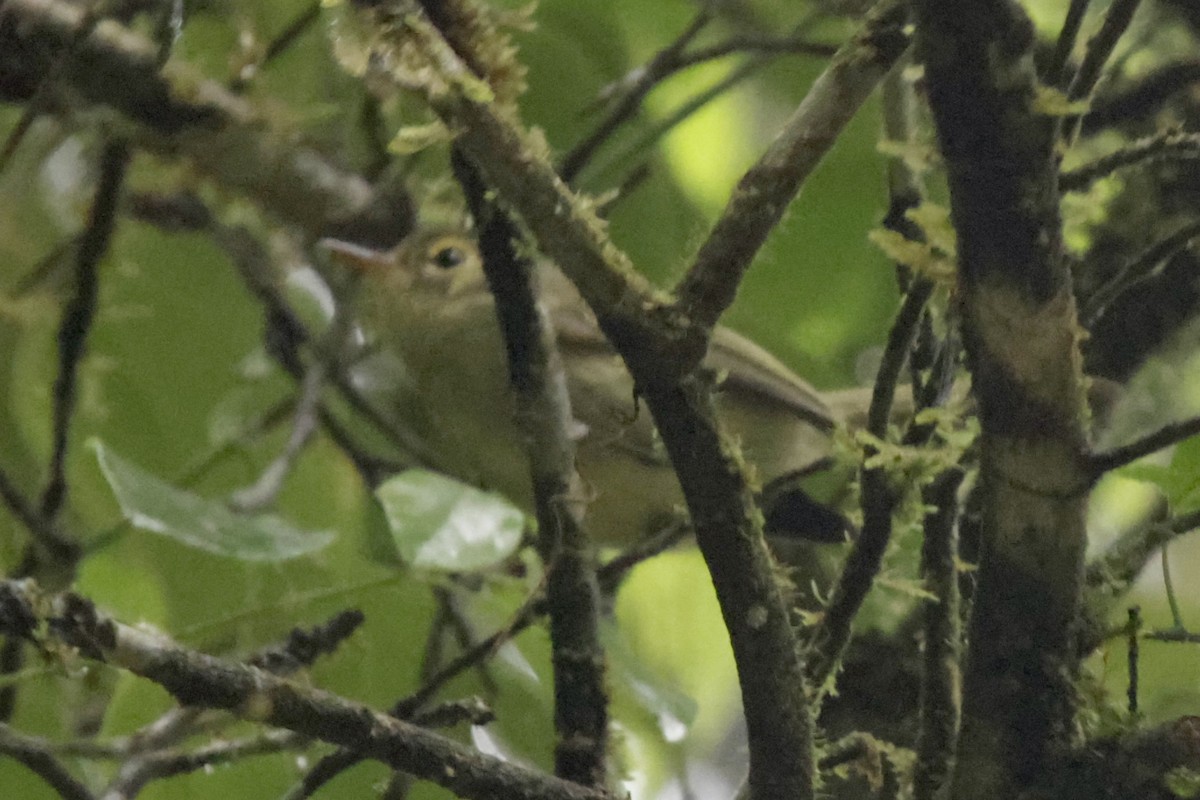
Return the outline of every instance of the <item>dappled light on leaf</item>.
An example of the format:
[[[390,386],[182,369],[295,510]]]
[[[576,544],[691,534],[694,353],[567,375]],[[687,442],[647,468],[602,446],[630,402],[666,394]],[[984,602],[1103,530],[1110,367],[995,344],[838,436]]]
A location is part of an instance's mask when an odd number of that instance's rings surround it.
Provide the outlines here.
[[[481,491],[439,474],[423,470],[409,470],[383,483],[376,491],[401,556],[407,563],[420,568],[453,571],[469,571],[493,566],[513,553],[521,541],[525,524],[524,514],[499,495]]]

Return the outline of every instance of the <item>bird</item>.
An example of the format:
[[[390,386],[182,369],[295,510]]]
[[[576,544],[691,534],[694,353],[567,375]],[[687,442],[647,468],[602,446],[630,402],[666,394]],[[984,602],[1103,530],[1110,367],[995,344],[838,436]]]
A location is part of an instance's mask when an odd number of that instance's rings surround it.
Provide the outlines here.
[[[534,507],[525,443],[515,422],[505,347],[477,245],[465,230],[432,226],[412,232],[392,250],[380,251],[333,239],[321,241],[333,260],[359,275],[355,314],[366,337],[398,361],[400,376],[390,391],[392,410],[444,473],[471,485],[499,492],[524,510]],[[680,486],[650,417],[624,364],[602,334],[592,312],[568,278],[551,264],[540,259],[536,266],[542,304],[553,327],[564,365],[573,416],[577,466],[587,497],[586,527],[600,546],[625,547],[677,520],[684,503]],[[727,327],[715,327],[704,365],[718,376],[717,407],[753,469],[754,480],[762,489],[767,530],[774,535],[826,543],[844,542],[852,529],[839,512],[811,498],[797,480],[830,464],[835,429],[869,397],[861,391],[828,402],[822,393],[760,346]]]

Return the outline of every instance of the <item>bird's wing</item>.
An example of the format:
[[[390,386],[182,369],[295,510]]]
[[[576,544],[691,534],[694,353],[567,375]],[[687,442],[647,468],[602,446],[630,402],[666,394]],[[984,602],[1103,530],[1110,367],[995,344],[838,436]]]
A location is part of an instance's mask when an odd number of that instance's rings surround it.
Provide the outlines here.
[[[832,431],[841,416],[826,404],[817,390],[769,353],[743,336],[727,328],[718,327],[714,330],[705,364],[721,376],[723,392],[737,396],[746,394],[798,417],[820,431]],[[561,347],[575,356],[605,358],[613,354],[613,349],[601,332],[591,311],[578,296],[568,279],[556,270],[545,270],[541,276],[548,290],[542,296],[552,298],[548,309]],[[632,407],[632,399],[622,396],[622,404]]]
[[[832,431],[839,418],[826,404],[817,390],[765,350],[739,334],[727,328],[717,327],[714,331],[705,364],[724,377],[723,390],[727,392],[749,392],[768,402],[777,404],[822,431]]]

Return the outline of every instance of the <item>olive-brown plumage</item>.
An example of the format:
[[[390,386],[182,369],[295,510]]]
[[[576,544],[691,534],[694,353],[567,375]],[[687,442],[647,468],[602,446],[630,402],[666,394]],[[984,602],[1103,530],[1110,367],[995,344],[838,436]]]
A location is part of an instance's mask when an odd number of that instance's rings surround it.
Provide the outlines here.
[[[533,507],[527,456],[516,424],[503,343],[478,254],[470,239],[454,231],[424,231],[411,235],[394,251],[380,255],[335,242],[327,243],[337,258],[363,272],[358,311],[363,327],[402,362],[404,376],[395,403],[406,426],[424,444],[441,469],[468,483],[499,491],[526,509]],[[588,495],[587,527],[605,545],[624,545],[650,532],[684,506],[681,491],[646,410],[636,399],[631,377],[598,329],[592,314],[571,283],[554,266],[538,265],[542,302],[553,325],[565,365],[577,439],[577,465]],[[814,388],[761,348],[730,329],[716,328],[705,364],[720,376],[719,408],[763,486],[781,476],[803,472],[828,456],[838,417]]]

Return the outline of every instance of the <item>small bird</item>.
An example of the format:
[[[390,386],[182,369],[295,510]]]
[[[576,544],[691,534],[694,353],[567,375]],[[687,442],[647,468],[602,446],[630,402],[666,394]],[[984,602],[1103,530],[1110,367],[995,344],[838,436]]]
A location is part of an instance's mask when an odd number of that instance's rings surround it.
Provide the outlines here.
[[[505,349],[478,250],[468,235],[454,229],[431,229],[414,232],[390,252],[377,252],[332,239],[323,242],[335,260],[361,273],[356,312],[366,334],[401,361],[403,373],[394,401],[398,417],[437,460],[437,468],[469,484],[500,492],[527,511],[533,504],[527,454],[514,418]],[[586,526],[598,544],[622,547],[662,528],[683,508],[683,495],[647,409],[636,396],[632,378],[599,329],[594,316],[571,282],[552,265],[538,262],[541,300],[553,325],[565,368],[575,427],[577,467],[587,492]],[[738,439],[763,488],[768,531],[824,542],[844,541],[848,527],[842,517],[795,488],[795,479],[827,463],[844,399],[831,407],[813,387],[756,344],[727,328],[715,328],[705,364],[719,376],[718,409]]]

